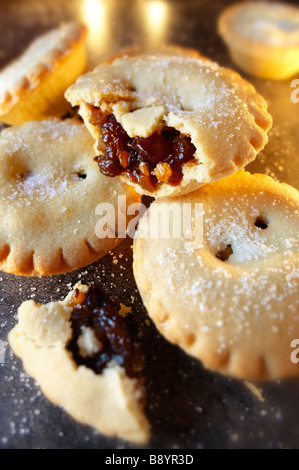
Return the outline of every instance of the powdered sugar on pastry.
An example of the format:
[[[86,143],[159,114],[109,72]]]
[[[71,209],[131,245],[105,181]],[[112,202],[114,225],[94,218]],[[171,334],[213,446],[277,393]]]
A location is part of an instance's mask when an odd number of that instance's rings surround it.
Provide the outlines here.
[[[86,34],[86,29],[83,25],[75,23],[64,23],[57,28],[39,37],[27,48],[23,54],[0,72],[0,120],[8,124],[19,125],[27,121],[35,119],[42,119],[49,116],[62,116],[68,107],[63,95],[66,88],[81,74],[86,71],[86,57],[84,45],[84,41]]]
[[[270,6],[268,2],[261,2],[257,3],[249,2],[243,9],[243,13],[239,15],[238,21],[235,24],[236,30],[241,34],[248,37],[249,39],[253,38],[255,41],[274,46],[291,46],[295,45],[299,46],[299,9],[293,6],[275,2]]]
[[[151,216],[143,218],[134,245],[134,274],[149,314],[163,334],[171,341],[180,345],[189,353],[202,360],[206,366],[223,373],[249,380],[293,376],[299,373],[298,365],[293,364],[290,359],[290,341],[299,336],[299,201],[298,192],[289,186],[274,182],[270,177],[242,172],[200,189],[192,194],[178,199],[179,205],[191,201],[204,204],[204,235],[202,247],[194,248],[184,238],[154,239],[143,237],[145,226],[150,223]],[[162,212],[166,219],[166,206]],[[155,206],[162,202],[156,201]]]
[[[101,175],[93,158],[93,140],[83,124],[75,119],[62,121],[54,118],[39,122],[34,121],[19,127],[6,128],[0,135],[0,206],[2,214],[0,228],[0,269],[11,273],[25,275],[46,275],[66,272],[94,262],[116,246],[120,241],[118,237],[99,239],[94,232],[97,222],[96,207],[102,202],[117,206],[119,195],[126,195],[126,203],[138,202],[139,198],[132,189],[118,181],[112,181]]]
[[[183,180],[176,186],[161,181],[155,191],[149,191],[141,187],[131,177],[124,176],[127,182],[134,185],[139,192],[161,197],[187,193],[206,183],[213,181],[232,173],[241,168],[254,159],[267,142],[267,132],[271,126],[271,118],[267,111],[267,106],[263,98],[257,94],[252,86],[233,71],[223,68],[207,59],[184,56],[171,56],[155,54],[119,58],[108,64],[101,65],[92,72],[81,77],[66,91],[66,96],[72,105],[79,105],[81,114],[92,135],[97,141],[102,130],[92,123],[92,112],[96,108],[107,114],[113,114],[130,137],[149,136],[160,132],[163,127],[175,128],[182,136],[188,136],[195,147],[194,161],[183,164]],[[101,150],[97,143],[95,147],[97,152]],[[140,120],[143,112],[144,118]]]
[[[220,16],[218,23],[219,32],[225,42],[228,46],[233,60],[241,69],[250,74],[265,79],[285,79],[294,75],[299,69],[299,11],[298,6],[276,2],[252,2],[248,1],[234,4],[225,9]]]
[[[141,398],[144,392],[143,388],[136,379],[128,376],[125,369],[116,362],[111,361],[101,374],[97,374],[90,368],[84,365],[77,365],[71,352],[67,348],[73,334],[71,318],[74,307],[73,298],[74,290],[62,301],[39,305],[32,301],[23,302],[18,311],[18,323],[10,333],[8,338],[11,348],[22,360],[26,371],[37,380],[43,392],[53,403],[61,406],[75,419],[84,424],[93,426],[100,432],[109,436],[118,436],[124,439],[130,440],[137,444],[145,444],[149,438],[149,426],[142,407]],[[85,340],[81,337],[80,347],[85,351],[82,357],[86,357],[86,350],[90,354],[90,341],[85,332]],[[84,293],[88,292],[88,287],[77,283],[75,287],[77,292]]]

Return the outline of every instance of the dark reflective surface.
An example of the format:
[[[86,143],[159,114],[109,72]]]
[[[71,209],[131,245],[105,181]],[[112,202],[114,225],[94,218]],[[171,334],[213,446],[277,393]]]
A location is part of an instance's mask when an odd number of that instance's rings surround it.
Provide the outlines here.
[[[15,314],[20,303],[29,298],[42,302],[61,299],[78,280],[88,283],[94,281],[103,282],[111,294],[118,295],[122,303],[131,307],[142,334],[148,397],[147,414],[152,424],[152,440],[148,447],[159,448],[238,448],[242,447],[273,448],[298,447],[299,424],[298,380],[276,383],[259,384],[263,402],[242,382],[219,376],[203,369],[201,364],[164,340],[150,323],[137,291],[132,272],[131,240],[127,240],[116,250],[88,268],[70,274],[39,279],[22,278],[0,273],[0,314],[1,340],[6,340],[7,334],[15,323]],[[123,49],[143,44],[156,46],[162,43],[173,43],[198,49],[224,65],[232,66],[226,49],[216,32],[216,17],[229,1],[185,0],[154,1],[96,0],[56,0],[10,1],[0,0],[0,67],[19,54],[33,38],[64,20],[79,19],[89,26],[88,50],[91,66]],[[21,364],[6,347],[4,364],[0,364],[0,448],[131,448],[131,445],[117,439],[107,439],[90,428],[76,423],[64,412],[47,401],[34,382],[23,371]],[[254,171],[260,171],[298,187],[299,105],[291,102],[291,80],[277,83],[249,78],[269,102],[274,121],[274,127],[270,134],[270,141],[265,150],[249,168]]]

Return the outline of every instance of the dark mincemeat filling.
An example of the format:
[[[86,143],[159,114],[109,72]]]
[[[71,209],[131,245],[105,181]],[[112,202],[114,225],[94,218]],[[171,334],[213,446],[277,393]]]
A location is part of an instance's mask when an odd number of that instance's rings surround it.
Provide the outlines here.
[[[125,368],[127,375],[132,378],[141,379],[140,374],[142,367],[142,360],[140,352],[135,345],[125,319],[119,314],[120,308],[120,304],[117,298],[109,295],[101,285],[93,284],[85,294],[76,289],[74,293],[74,305],[78,300],[79,304],[75,305],[71,317],[71,321],[73,332],[73,336],[66,349],[72,352],[75,361],[78,365],[84,365],[93,370],[96,374],[100,374],[111,360],[117,361],[121,366]],[[91,357],[84,358],[79,354],[78,340],[82,333],[82,326],[92,328],[98,341],[102,344],[100,351]]]
[[[183,135],[175,129],[170,127],[164,127],[160,133],[155,133],[151,136],[147,138],[136,137],[131,139],[123,128],[112,114],[102,113],[100,109],[93,108],[90,122],[101,129],[101,140],[99,144],[99,150],[103,153],[95,158],[99,166],[101,173],[107,176],[113,177],[124,173],[132,182],[137,183],[143,188],[151,192],[155,191],[158,187],[159,183],[165,182],[173,186],[179,185],[183,177],[182,166],[188,162],[195,162],[194,158],[194,154],[196,150],[189,137]]]

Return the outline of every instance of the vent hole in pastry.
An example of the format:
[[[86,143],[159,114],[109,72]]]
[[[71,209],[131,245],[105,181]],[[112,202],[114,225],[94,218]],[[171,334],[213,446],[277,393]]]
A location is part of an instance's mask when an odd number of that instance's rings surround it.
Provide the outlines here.
[[[265,217],[259,216],[255,221],[254,225],[258,228],[264,230],[268,228],[268,222]]]
[[[221,250],[216,254],[216,258],[224,262],[228,260],[233,253],[233,250],[231,244],[228,244],[225,249]]]
[[[24,181],[33,176],[33,173],[30,171],[25,171],[27,172],[23,172],[18,175],[19,178],[23,181]]]
[[[77,172],[77,176],[79,180],[83,180],[86,179],[87,175],[84,171],[79,171],[81,172]]]

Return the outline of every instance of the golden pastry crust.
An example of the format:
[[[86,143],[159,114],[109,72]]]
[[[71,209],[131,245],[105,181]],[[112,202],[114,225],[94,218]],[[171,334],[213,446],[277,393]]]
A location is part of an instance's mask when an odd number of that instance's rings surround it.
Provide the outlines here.
[[[87,31],[84,25],[75,23],[64,23],[60,27],[45,34],[36,39],[21,56],[10,64],[0,72],[0,121],[7,124],[20,125],[27,121],[37,119],[43,119],[50,116],[62,116],[67,110],[69,106],[63,95],[67,87],[75,81],[77,77],[86,71],[86,55],[84,42]]]
[[[239,378],[248,380],[281,378],[299,375],[299,366],[291,362],[291,341],[299,336],[299,197],[297,190],[285,184],[279,184],[266,175],[252,175],[247,172],[239,172],[220,181],[207,185],[193,193],[177,199],[160,200],[153,203],[147,215],[142,218],[134,242],[134,273],[137,284],[148,312],[160,331],[168,340],[181,346],[186,352],[202,361],[206,367]],[[170,219],[177,224],[184,213],[180,212],[175,218],[169,207],[176,202],[180,208],[187,202],[203,203],[203,246],[193,247],[185,237],[163,239],[161,235],[155,238],[145,237],[155,210],[161,209],[161,220],[166,220],[170,211]]]
[[[230,50],[231,55],[235,63],[244,71],[260,78],[278,80],[287,78],[299,71],[299,11],[298,7],[281,3],[259,2],[241,2],[233,5],[224,10],[219,19],[218,28],[220,34]]]
[[[62,301],[39,305],[32,300],[24,302],[18,310],[18,323],[8,336],[9,343],[16,355],[22,359],[25,370],[38,382],[43,392],[54,404],[62,406],[73,418],[83,424],[91,425],[103,434],[110,436],[118,436],[138,444],[146,443],[149,438],[149,426],[140,403],[140,398],[143,392],[135,379],[129,378],[122,367],[113,362],[99,376],[86,366],[77,366],[71,354],[66,347],[72,336],[70,317],[73,309],[72,300],[72,292]],[[89,290],[87,286],[78,284],[74,287],[83,292]]]
[[[79,105],[81,114],[89,130],[97,142],[101,131],[90,122],[93,109],[98,108],[107,113],[114,114],[117,120],[131,137],[139,136],[148,137],[165,126],[175,128],[182,134],[190,137],[192,143],[196,148],[195,161],[183,164],[183,179],[177,187],[166,183],[160,183],[157,190],[150,192],[131,182],[125,175],[121,177],[128,183],[133,185],[138,192],[156,197],[164,197],[184,194],[192,191],[207,183],[211,182],[233,173],[251,162],[267,142],[267,133],[272,124],[265,100],[257,94],[253,86],[241,78],[237,73],[222,67],[205,58],[192,56],[159,54],[155,55],[122,56],[111,63],[102,64],[92,72],[82,76],[66,92],[66,97],[73,106]],[[140,120],[140,111],[145,115]]]
[[[140,201],[140,197],[130,188],[116,180],[111,180],[101,175],[96,164],[93,160],[93,140],[83,124],[75,119],[61,121],[55,117],[47,120],[29,122],[20,127],[7,128],[0,134],[0,203],[1,213],[0,236],[0,269],[13,274],[36,276],[62,273],[82,267],[95,261],[112,249],[121,241],[117,238],[98,238],[95,233],[95,228],[99,218],[95,213],[97,205],[103,202],[112,204],[116,209],[119,195],[126,195],[127,204]],[[121,214],[125,219],[127,214]]]
[[[116,59],[128,57],[133,57],[143,55],[150,55],[154,56],[158,55],[173,56],[183,56],[191,58],[199,59],[203,59],[205,57],[200,54],[198,50],[190,48],[187,48],[174,44],[170,45],[162,45],[158,47],[141,46],[137,46],[133,48],[123,50],[118,53],[109,59],[106,63],[113,63]],[[207,61],[209,59],[206,57]]]

